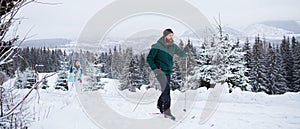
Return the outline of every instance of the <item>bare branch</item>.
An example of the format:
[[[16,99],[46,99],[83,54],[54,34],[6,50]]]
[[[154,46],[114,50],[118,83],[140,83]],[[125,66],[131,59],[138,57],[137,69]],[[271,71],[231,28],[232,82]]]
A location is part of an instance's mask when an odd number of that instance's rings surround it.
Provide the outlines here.
[[[8,20],[7,21],[8,25],[4,28],[4,31],[0,40],[0,41],[4,41],[3,40],[5,36],[8,31],[8,29],[9,29],[14,18],[20,9],[25,6],[35,1],[33,0],[29,0],[31,1],[26,2],[26,0],[18,2],[14,5],[12,12],[11,10],[11,13],[7,13],[11,15],[10,16]],[[7,15],[2,19],[5,19]]]
[[[4,113],[5,114],[1,117],[0,118],[3,118],[9,116],[13,113],[14,113],[15,110],[22,104],[23,104],[23,103],[28,97],[32,92],[34,89],[39,88],[37,87],[41,84],[39,83],[42,83],[43,79],[46,79],[56,74],[57,73],[53,73],[49,75],[46,75],[40,80],[35,83],[28,92],[23,98],[21,101],[8,111]]]
[[[217,21],[216,18],[214,18],[218,32],[219,32],[219,39],[222,40],[223,36],[223,27],[221,21],[221,15],[219,12],[219,16]]]
[[[1,59],[5,60],[6,58],[8,58],[10,55],[7,54],[13,51],[14,48],[12,47],[8,50],[4,54],[0,56],[0,61]],[[6,57],[5,55],[7,55]],[[4,59],[3,59],[4,58]]]
[[[7,64],[13,62],[13,60],[11,59],[7,61],[2,61],[1,60],[0,65]]]

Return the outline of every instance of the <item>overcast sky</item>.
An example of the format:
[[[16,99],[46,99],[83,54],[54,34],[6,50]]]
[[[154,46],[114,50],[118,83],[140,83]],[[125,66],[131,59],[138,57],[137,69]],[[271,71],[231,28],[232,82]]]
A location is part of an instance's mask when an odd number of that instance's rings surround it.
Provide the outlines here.
[[[47,0],[52,2],[58,2],[63,4],[52,6],[48,5],[32,4],[25,7],[20,11],[19,16],[25,18],[19,28],[19,33],[21,37],[31,28],[34,27],[30,32],[31,35],[36,35],[31,39],[56,38],[67,38],[76,40],[84,26],[92,16],[96,14],[99,10],[114,1],[112,0]],[[271,20],[300,20],[300,0],[186,0],[196,7],[211,21],[220,14],[224,25],[238,29],[240,29],[254,23]],[[47,1],[45,0],[39,0],[42,1]]]

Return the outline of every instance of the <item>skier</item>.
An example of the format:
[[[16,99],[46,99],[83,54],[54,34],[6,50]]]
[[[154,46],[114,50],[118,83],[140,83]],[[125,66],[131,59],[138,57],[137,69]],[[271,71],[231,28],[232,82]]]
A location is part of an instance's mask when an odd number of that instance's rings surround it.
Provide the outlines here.
[[[75,62],[73,66],[71,66],[70,71],[70,75],[68,81],[69,83],[70,81],[71,85],[68,85],[68,88],[70,92],[73,88],[74,84],[82,83],[82,69],[80,65],[80,62],[76,60],[75,61]]]
[[[151,68],[154,72],[156,77],[158,80],[160,84],[162,93],[161,94],[159,98],[157,103],[157,107],[160,111],[162,113],[167,117],[173,119],[171,120],[175,120],[175,118],[172,114],[170,108],[171,104],[170,89],[170,81],[172,70],[173,62],[173,58],[174,54],[175,54],[183,58],[188,56],[187,54],[174,43],[173,36],[174,35],[172,30],[171,29],[167,29],[163,31],[163,35],[156,43],[152,45],[151,49],[147,57],[147,62]]]

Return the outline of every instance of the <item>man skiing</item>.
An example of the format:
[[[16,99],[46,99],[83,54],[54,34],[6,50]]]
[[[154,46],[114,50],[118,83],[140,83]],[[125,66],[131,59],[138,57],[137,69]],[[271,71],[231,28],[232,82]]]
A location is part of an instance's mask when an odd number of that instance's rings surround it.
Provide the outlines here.
[[[171,103],[170,90],[170,80],[172,71],[173,63],[173,58],[174,54],[175,54],[183,58],[188,56],[187,55],[187,54],[174,43],[173,36],[174,35],[172,30],[171,29],[167,29],[163,31],[163,36],[156,42],[158,43],[153,44],[149,53],[147,57],[147,62],[151,68],[154,72],[156,77],[158,80],[160,84],[162,93],[161,94],[159,98],[157,103],[157,107],[160,111],[162,113],[167,117],[171,118],[171,119],[175,120],[175,118],[171,113],[170,107]]]

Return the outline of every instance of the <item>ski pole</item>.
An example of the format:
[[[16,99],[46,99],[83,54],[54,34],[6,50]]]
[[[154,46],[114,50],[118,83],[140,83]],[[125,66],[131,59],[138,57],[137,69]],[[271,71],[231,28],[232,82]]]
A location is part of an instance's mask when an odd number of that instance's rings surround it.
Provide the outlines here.
[[[143,94],[139,101],[136,105],[134,109],[133,108],[133,113],[135,111],[142,99],[147,91],[147,89]]]
[[[188,77],[188,65],[187,67],[188,61],[188,57],[186,57],[186,65],[185,63],[186,67],[186,81],[189,82],[187,81]],[[183,111],[186,112],[186,93],[187,91],[185,89],[185,105]],[[187,88],[187,87],[186,86],[186,88]]]
[[[149,85],[149,86],[146,87],[146,91],[145,91],[140,99],[133,110],[133,112],[134,112],[140,103],[143,98],[145,94],[148,90],[150,87],[150,85],[152,85],[153,85],[155,77],[154,75],[153,77],[152,81],[153,79],[152,84]]]

